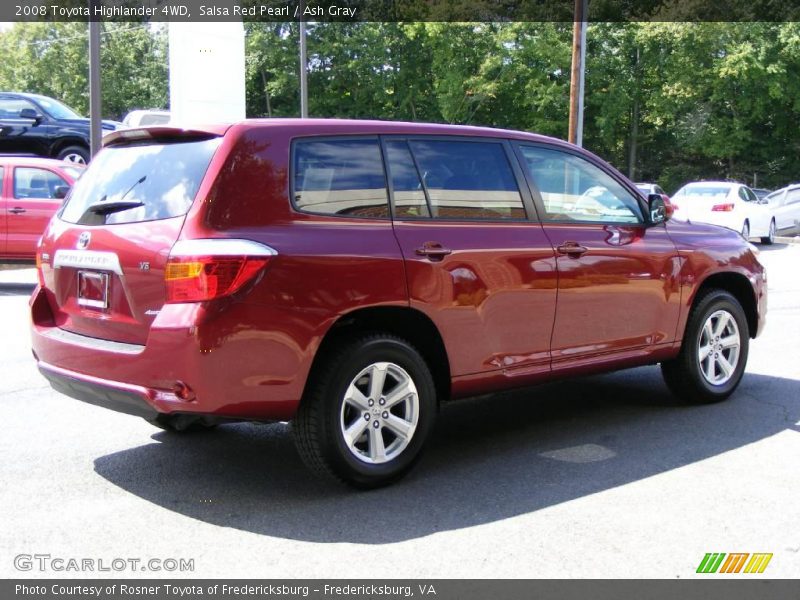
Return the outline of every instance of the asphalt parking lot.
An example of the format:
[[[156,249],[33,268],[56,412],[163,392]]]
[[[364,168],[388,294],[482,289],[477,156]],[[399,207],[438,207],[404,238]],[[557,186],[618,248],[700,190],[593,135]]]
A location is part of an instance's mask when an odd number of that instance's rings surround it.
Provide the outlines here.
[[[800,577],[800,274],[800,244],[762,247],[761,258],[768,269],[769,309],[766,333],[752,344],[744,382],[728,403],[688,407],[669,396],[657,366],[569,381],[522,392],[451,404],[442,411],[437,433],[422,462],[409,478],[390,488],[362,494],[317,480],[302,467],[286,425],[226,424],[212,433],[178,436],[161,432],[143,421],[68,399],[52,392],[36,370],[29,350],[26,309],[30,287],[20,283],[0,284],[0,568],[0,576],[92,576],[92,572],[19,572],[14,565],[15,555],[36,553],[67,558],[194,559],[195,571],[162,575],[206,577],[626,577],[690,578],[706,552],[773,552],[765,577]],[[122,576],[158,576],[162,573],[123,571]]]

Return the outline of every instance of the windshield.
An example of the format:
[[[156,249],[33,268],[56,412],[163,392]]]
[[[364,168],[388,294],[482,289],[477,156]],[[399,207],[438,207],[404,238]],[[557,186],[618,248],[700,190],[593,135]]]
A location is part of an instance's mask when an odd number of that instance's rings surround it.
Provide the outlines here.
[[[65,166],[61,169],[68,174],[73,180],[77,180],[81,176],[85,170],[85,167],[79,167],[73,165]]]
[[[175,143],[163,143],[106,148],[92,161],[89,167],[76,183],[60,217],[65,221],[77,224],[98,224],[96,216],[101,213],[104,218],[99,224],[115,224],[158,220],[184,215],[190,207],[221,138],[207,140]]]
[[[40,96],[36,96],[36,100],[47,113],[52,117],[58,119],[78,119],[83,118],[75,111],[66,105],[51,98]]]

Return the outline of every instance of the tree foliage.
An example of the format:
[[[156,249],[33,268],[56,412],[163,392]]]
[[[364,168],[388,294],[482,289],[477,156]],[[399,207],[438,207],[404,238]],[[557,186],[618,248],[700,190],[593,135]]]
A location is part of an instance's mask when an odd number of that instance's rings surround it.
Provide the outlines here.
[[[591,23],[588,30],[584,135],[584,145],[639,180],[657,181],[672,191],[687,180],[702,178],[731,178],[773,187],[799,178],[794,166],[800,139],[800,28],[797,22],[709,23],[654,22],[650,23]],[[429,121],[476,124],[527,130],[565,138],[569,106],[572,23],[551,22],[463,23],[415,22],[411,23],[312,23],[308,25],[310,112],[312,116]],[[19,24],[0,34],[0,89],[26,90],[54,96],[84,112],[88,111],[86,25],[74,23]],[[108,23],[104,24],[102,53],[104,116],[119,118],[131,109],[168,106],[166,28],[129,23]],[[296,116],[299,112],[298,24],[294,23],[245,23],[247,116]]]

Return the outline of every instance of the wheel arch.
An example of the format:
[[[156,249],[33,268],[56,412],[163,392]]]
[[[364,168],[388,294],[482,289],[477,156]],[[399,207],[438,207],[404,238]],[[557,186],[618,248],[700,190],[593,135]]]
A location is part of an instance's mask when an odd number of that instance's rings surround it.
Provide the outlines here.
[[[326,332],[315,354],[309,373],[310,380],[324,356],[335,348],[339,341],[361,333],[370,332],[386,333],[402,338],[414,346],[422,355],[431,371],[436,386],[437,398],[441,401],[449,398],[451,381],[449,360],[442,336],[433,322],[424,313],[409,307],[388,306],[360,308],[340,316]]]
[[[754,338],[758,329],[758,314],[756,294],[748,277],[738,272],[728,271],[714,273],[705,278],[696,289],[690,307],[694,307],[698,300],[710,289],[718,289],[728,292],[738,300],[744,311],[748,323],[749,337]]]

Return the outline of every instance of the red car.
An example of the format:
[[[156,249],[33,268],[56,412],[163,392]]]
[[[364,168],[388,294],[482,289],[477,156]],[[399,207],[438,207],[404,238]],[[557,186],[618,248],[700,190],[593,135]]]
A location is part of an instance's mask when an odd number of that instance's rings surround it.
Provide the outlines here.
[[[0,156],[0,259],[14,259],[31,260],[35,258],[37,244],[50,219],[61,206],[63,199],[70,188],[84,170],[82,166],[51,159],[24,157]]]
[[[743,376],[749,343],[765,326],[766,274],[747,243],[735,232],[712,226],[667,222],[661,196],[642,197],[631,182],[598,158],[566,142],[527,133],[473,127],[364,121],[279,119],[187,130],[163,127],[115,132],[76,184],[62,212],[52,220],[39,246],[40,282],[31,299],[33,349],[39,368],[55,389],[79,399],[143,417],[164,428],[183,430],[208,427],[225,420],[291,420],[299,451],[312,469],[361,487],[384,485],[407,473],[430,436],[439,402],[583,374],[660,363],[670,388],[690,402],[715,402],[730,396]]]

